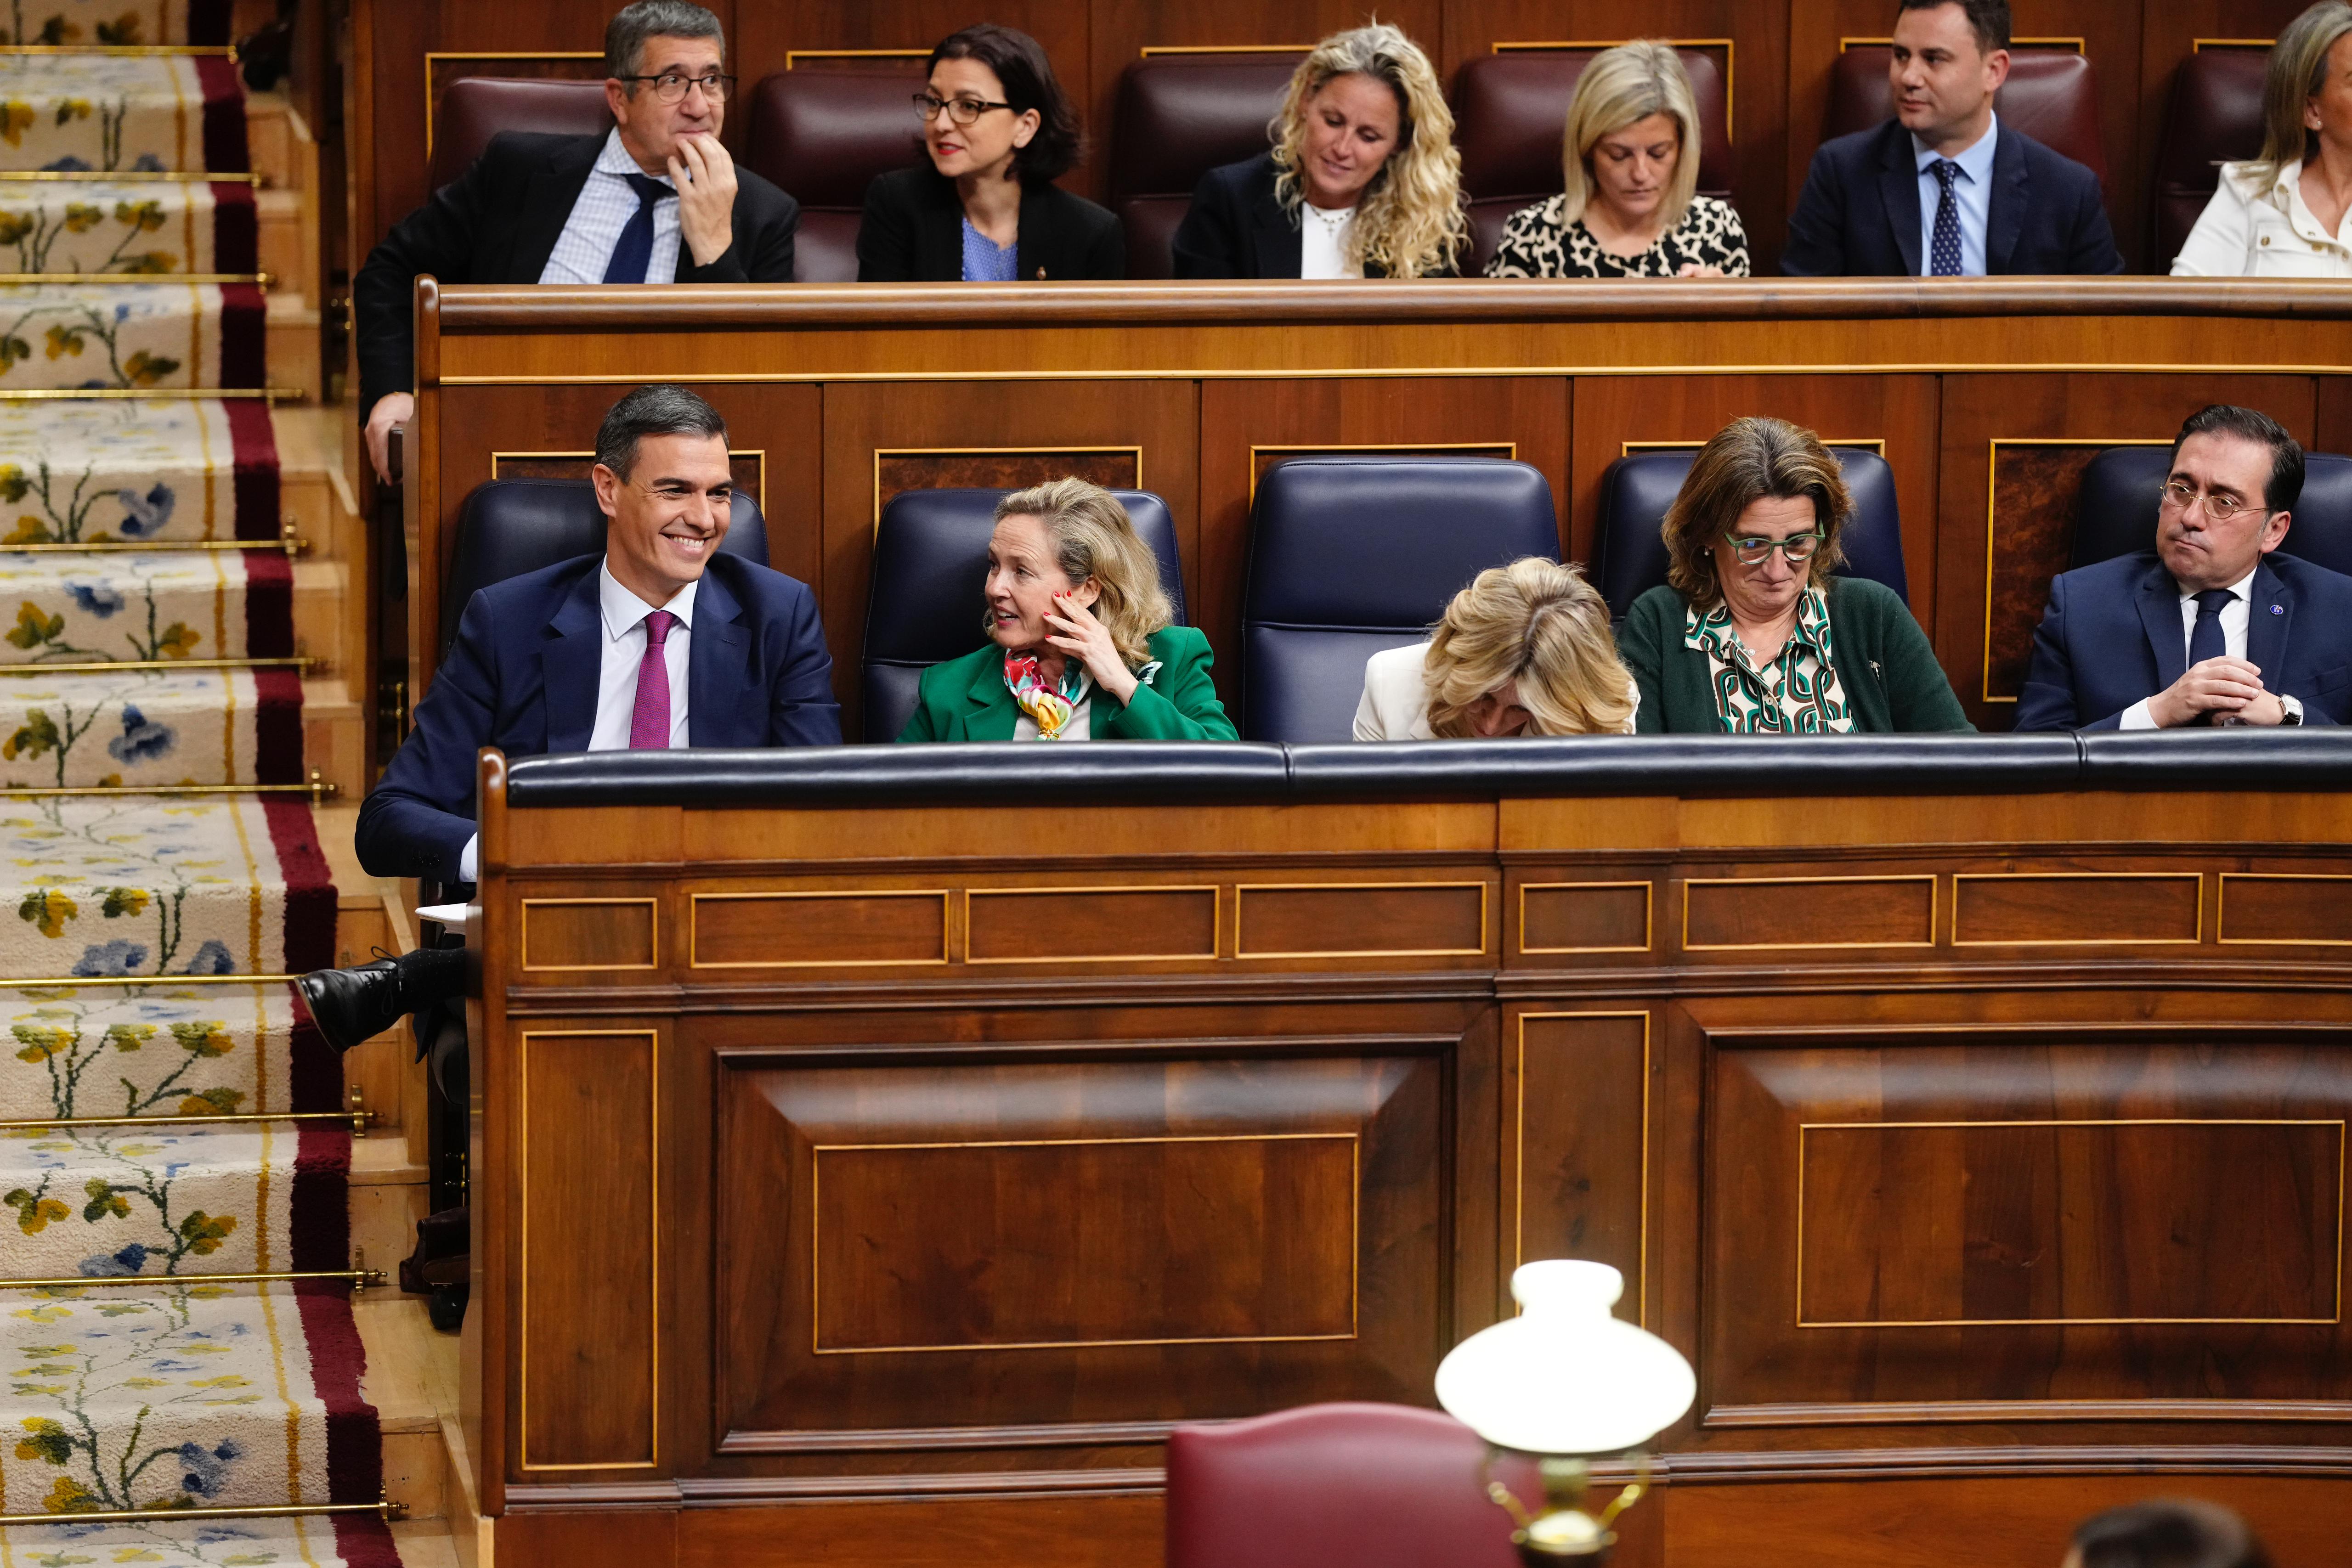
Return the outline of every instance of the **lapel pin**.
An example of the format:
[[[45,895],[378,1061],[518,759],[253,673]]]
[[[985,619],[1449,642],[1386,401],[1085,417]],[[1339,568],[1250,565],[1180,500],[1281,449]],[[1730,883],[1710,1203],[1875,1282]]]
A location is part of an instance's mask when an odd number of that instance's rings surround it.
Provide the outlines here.
[[[2274,615],[2284,615],[2284,607],[2274,602],[2270,607],[2270,612]]]

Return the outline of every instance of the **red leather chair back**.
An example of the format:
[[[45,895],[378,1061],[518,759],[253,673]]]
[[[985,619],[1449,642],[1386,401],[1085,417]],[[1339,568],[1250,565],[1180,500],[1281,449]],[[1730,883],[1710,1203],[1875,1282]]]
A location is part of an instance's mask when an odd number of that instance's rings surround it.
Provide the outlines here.
[[[1301,1564],[1344,1563],[1352,1568],[1517,1568],[1510,1518],[1485,1494],[1486,1444],[1471,1429],[1442,1413],[1396,1405],[1336,1403],[1305,1406],[1226,1425],[1180,1427],[1170,1437],[1167,1466],[1167,1568],[1300,1568]],[[1519,1460],[1497,1467],[1496,1474],[1526,1502],[1540,1499],[1531,1466]]]
[[[1599,48],[1496,53],[1469,59],[1457,73],[1453,96],[1464,188],[1468,194],[1474,251],[1463,270],[1477,272],[1494,253],[1505,223],[1515,210],[1559,193],[1563,183],[1562,136],[1575,86]],[[1700,124],[1699,193],[1729,199],[1731,154],[1722,71],[1714,57],[1697,49],[1677,49],[1696,100]]]
[[[884,64],[830,65],[771,74],[760,81],[751,96],[746,164],[797,199],[803,210],[795,244],[795,280],[806,282],[855,281],[857,272],[856,247],[866,189],[875,176],[908,166],[925,158],[921,131],[909,101],[928,79],[919,58]]]
[[[430,187],[436,190],[463,174],[498,133],[511,131],[577,135],[602,132],[612,125],[602,80],[526,78],[464,78],[450,83],[438,106],[428,174]]]
[[[1280,108],[1285,90],[1303,54],[1269,51],[1263,53],[1155,56],[1133,62],[1123,72],[1116,105],[1109,173],[1110,205],[1123,225],[1130,278],[1167,278],[1172,274],[1171,243],[1200,179],[1212,168],[1254,157],[1268,149],[1267,123]]]
[[[2011,74],[1994,101],[2000,120],[2039,142],[2092,170],[2105,187],[2109,173],[2099,130],[2095,83],[2091,61],[2074,51],[2021,47],[2012,50]],[[1891,49],[1887,45],[1855,45],[1840,55],[1832,72],[1824,141],[1871,128],[1891,118],[1894,112],[1889,74]]]
[[[2197,51],[2182,63],[2175,76],[2158,147],[2155,197],[2156,248],[2149,260],[2159,270],[2168,270],[2217,187],[2220,163],[2258,158],[2263,142],[2263,94],[2270,55],[2258,48],[2209,48]]]

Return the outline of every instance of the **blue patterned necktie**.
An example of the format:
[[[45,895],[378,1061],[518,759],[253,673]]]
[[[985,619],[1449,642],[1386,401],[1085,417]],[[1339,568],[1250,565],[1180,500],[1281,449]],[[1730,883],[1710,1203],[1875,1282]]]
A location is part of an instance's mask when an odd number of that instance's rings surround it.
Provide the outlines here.
[[[1962,273],[1961,239],[1954,183],[1961,172],[1960,166],[1949,159],[1940,159],[1928,166],[1939,183],[1940,193],[1932,234],[1929,276],[1956,277]]]
[[[638,196],[640,205],[622,231],[602,281],[608,283],[645,283],[653,248],[655,208],[661,200],[677,195],[672,186],[641,173],[632,172],[624,175]]]
[[[2190,667],[2210,659],[2222,657],[2226,652],[2226,642],[2220,617],[2224,608],[2237,597],[2232,590],[2216,589],[2197,592],[2198,613],[2189,638],[2188,660]]]

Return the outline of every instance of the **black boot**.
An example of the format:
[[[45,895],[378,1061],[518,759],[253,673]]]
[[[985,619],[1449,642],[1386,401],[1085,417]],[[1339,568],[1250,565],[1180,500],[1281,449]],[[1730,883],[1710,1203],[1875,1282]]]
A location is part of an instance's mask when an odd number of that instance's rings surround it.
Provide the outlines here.
[[[402,1018],[436,1001],[463,994],[466,973],[463,949],[421,949],[396,958],[388,956],[352,968],[319,970],[301,977],[297,985],[323,1036],[338,1051],[347,1051],[393,1027]]]

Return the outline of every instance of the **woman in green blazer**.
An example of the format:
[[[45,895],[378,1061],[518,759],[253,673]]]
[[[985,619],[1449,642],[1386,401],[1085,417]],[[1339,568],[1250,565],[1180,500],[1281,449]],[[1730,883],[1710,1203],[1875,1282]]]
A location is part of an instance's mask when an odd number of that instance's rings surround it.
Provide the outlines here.
[[[1732,422],[1701,450],[1662,529],[1670,558],[1668,582],[1634,601],[1619,635],[1619,649],[1639,688],[1636,732],[1816,734],[1972,730],[1924,634],[1899,597],[1877,582],[1830,575],[1842,558],[1837,538],[1853,507],[1836,461],[1813,433],[1779,420],[1751,417]]]
[[[1210,680],[1211,649],[1198,630],[1171,624],[1171,608],[1160,586],[1158,564],[1114,496],[1089,482],[1069,478],[1007,495],[998,504],[989,549],[982,629],[990,641],[971,654],[933,666],[921,677],[915,713],[898,738],[901,742],[1116,739],[1234,740],[1238,737]]]

